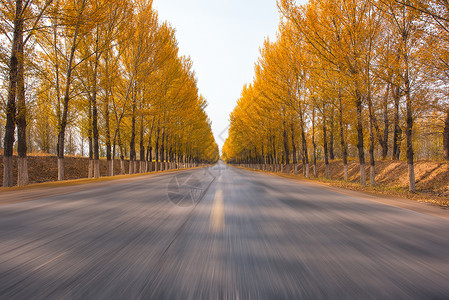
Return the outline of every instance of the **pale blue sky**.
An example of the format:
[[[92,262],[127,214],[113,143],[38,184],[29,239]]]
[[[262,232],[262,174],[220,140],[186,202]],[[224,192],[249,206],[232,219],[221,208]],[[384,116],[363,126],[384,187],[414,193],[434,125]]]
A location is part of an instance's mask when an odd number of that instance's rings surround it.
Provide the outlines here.
[[[192,58],[200,92],[208,101],[207,113],[212,121],[212,126],[216,140],[220,147],[224,144],[218,135],[227,128],[229,117],[239,97],[243,84],[252,82],[254,65],[259,55],[259,48],[267,35],[273,40],[276,34],[279,18],[275,0],[154,0],[154,7],[158,10],[160,19],[169,21],[176,29],[176,34],[181,54],[188,55]],[[228,136],[224,133],[223,138]]]

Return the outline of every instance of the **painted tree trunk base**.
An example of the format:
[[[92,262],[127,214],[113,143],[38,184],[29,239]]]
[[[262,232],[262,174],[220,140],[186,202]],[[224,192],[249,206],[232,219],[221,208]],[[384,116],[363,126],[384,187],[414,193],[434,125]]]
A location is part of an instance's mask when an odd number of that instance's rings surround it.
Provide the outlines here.
[[[96,159],[93,164],[94,164],[94,178],[100,178],[100,160]]]
[[[3,161],[4,165],[3,172],[3,187],[12,187],[13,185],[13,157],[11,156],[4,156]]]
[[[288,163],[285,168],[285,173],[288,174],[290,173],[290,166]]]
[[[317,174],[317,166],[315,165],[313,165],[313,171],[314,177],[318,177]]]
[[[309,164],[306,164],[305,167],[305,174],[306,178],[310,178],[310,171]]]
[[[106,174],[108,177],[113,176],[113,160],[107,160],[107,174]]]
[[[58,158],[58,181],[63,181],[64,179],[64,158]]]
[[[296,163],[294,166],[294,175],[298,175],[298,167]]]
[[[376,176],[375,173],[375,166],[371,165],[370,166],[370,185],[373,186],[376,184],[375,177]]]
[[[120,174],[123,175],[125,174],[125,162],[122,158],[120,161]]]
[[[325,175],[326,179],[330,179],[330,173],[329,166],[327,163],[325,166]]]
[[[88,178],[93,178],[93,160],[89,159],[88,166]]]
[[[416,184],[414,168],[414,164],[408,164],[409,182],[409,192],[414,193],[416,190]]]
[[[347,181],[348,181],[349,178],[348,173],[348,166],[346,163],[344,166],[344,180]]]
[[[129,166],[129,175],[135,174],[134,173],[134,165],[133,161],[130,161]]]
[[[366,186],[366,175],[365,164],[360,164],[360,183],[362,186]]]
[[[29,184],[28,167],[27,161],[27,157],[19,157],[18,160],[18,186],[25,186]]]
[[[140,161],[140,173],[145,173],[146,168],[145,163],[145,161]]]
[[[159,164],[156,160],[155,165],[155,172],[158,172],[159,166]]]

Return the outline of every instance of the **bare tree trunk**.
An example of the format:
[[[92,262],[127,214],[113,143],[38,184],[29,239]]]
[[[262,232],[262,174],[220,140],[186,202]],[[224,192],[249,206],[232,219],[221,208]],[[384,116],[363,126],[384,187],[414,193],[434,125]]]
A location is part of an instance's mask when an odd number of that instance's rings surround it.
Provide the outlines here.
[[[395,86],[393,89],[394,107],[394,127],[393,146],[392,159],[395,160],[399,160],[400,158],[400,147],[402,136],[402,131],[399,122],[400,118],[399,117],[400,92],[400,91],[399,87]]]
[[[329,162],[328,152],[327,133],[326,110],[326,106],[327,105],[323,104],[323,113],[322,118],[323,118],[322,122],[323,136],[324,159],[325,165],[325,175],[326,179],[330,179]]]
[[[158,122],[157,129],[156,141],[155,148],[155,170],[156,172],[159,171],[159,148],[160,130],[159,124]]]
[[[370,95],[368,95],[368,99],[369,119],[369,133],[370,139],[369,146],[370,166],[370,183],[373,187],[376,184],[375,179],[375,168],[374,147],[374,124],[373,126],[374,120],[374,114],[373,109],[372,100]]]
[[[357,118],[357,125],[358,143],[357,145],[359,157],[360,171],[360,183],[362,186],[366,186],[366,176],[365,163],[364,144],[364,140],[363,142],[364,136],[363,132],[362,113],[362,99],[359,91],[356,91],[356,95],[357,99],[356,98]]]
[[[411,101],[410,90],[408,57],[409,56],[405,55],[405,64],[406,68],[405,77],[405,86],[406,106],[406,110],[407,124],[406,128],[407,150],[407,159],[409,175],[409,192],[414,193],[416,189],[416,185],[414,168],[414,156],[412,140],[413,120],[412,103]]]
[[[118,129],[118,142],[120,153],[120,174],[123,175],[126,173],[125,168],[125,164],[124,157],[125,159],[124,151],[124,147],[122,143],[120,131]]]
[[[107,176],[113,176],[114,172],[113,167],[114,169],[113,159],[114,159],[111,152],[112,150],[111,144],[110,123],[109,116],[110,118],[109,109],[109,98],[108,93],[105,98],[105,128],[106,148],[107,168]]]
[[[78,34],[81,22],[80,18],[82,14],[85,7],[85,2],[83,2],[82,7],[79,13],[78,17],[78,21],[75,29],[68,63],[67,68],[66,82],[65,93],[63,103],[63,109],[62,116],[59,120],[58,145],[57,149],[58,159],[58,180],[64,180],[64,152],[65,132],[67,124],[69,104],[70,98],[70,88],[72,77],[73,65],[74,57],[76,49],[77,44]]]
[[[165,128],[162,128],[162,135],[160,149],[160,161],[161,159],[160,171],[164,171],[165,170],[164,159],[164,153],[165,133]]]
[[[292,152],[293,158],[292,156],[293,162],[292,160],[293,165],[293,169],[294,175],[296,175],[298,174],[297,157],[297,153],[295,141],[295,135],[293,117],[291,120],[291,132],[292,148]]]
[[[283,121],[283,136],[284,154],[284,160],[285,161],[281,162],[286,164],[286,168],[285,172],[288,173],[289,171],[289,165],[290,161],[289,156],[290,155],[289,151],[288,140],[288,136],[285,118]]]
[[[306,135],[305,132],[305,125],[303,112],[301,106],[300,109],[300,113],[299,113],[301,125],[301,129],[303,157],[303,171],[307,179],[310,177],[309,162],[308,148]]]
[[[133,102],[132,113],[132,124],[130,146],[130,155],[129,170],[129,174],[134,174],[135,172],[135,165],[134,163],[136,159],[135,144],[135,139],[136,131],[135,133],[136,125],[136,115],[135,117],[136,111],[136,106],[135,97],[132,98],[134,98]]]
[[[317,177],[317,155],[316,151],[315,132],[315,108],[313,108],[312,115],[312,137],[313,155],[313,169],[314,177]]]
[[[444,155],[444,159],[447,160],[449,160],[449,107],[446,111],[446,116],[444,125],[443,138]]]
[[[330,122],[330,131],[329,136],[330,134],[329,149],[329,156],[330,160],[334,160],[335,159],[334,148],[334,109],[335,108],[331,107]]]
[[[388,84],[387,90],[383,105],[383,112],[384,126],[383,143],[381,143],[382,149],[382,159],[384,160],[387,158],[388,154],[388,147],[389,127],[389,123],[388,104],[388,100],[390,92],[390,84]]]
[[[19,48],[17,70],[17,120],[16,118],[18,133],[17,149],[18,151],[18,185],[23,186],[28,185],[29,180],[28,176],[27,153],[27,124],[26,120],[27,114],[25,98],[24,58],[23,26],[23,19],[24,17],[22,13],[19,23]]]
[[[347,148],[345,140],[344,130],[343,115],[343,111],[342,100],[341,91],[339,91],[339,116],[340,136],[340,142],[342,150],[342,157],[344,169],[344,180],[348,182],[348,173]]]
[[[93,125],[92,118],[92,102],[90,96],[89,98],[89,102],[88,121],[89,122],[88,129],[88,145],[89,149],[88,152],[89,157],[88,164],[88,178],[93,178],[93,174],[94,164],[93,159],[94,153],[93,146],[93,142],[92,123]]]
[[[144,117],[145,116],[141,115],[140,130],[140,142],[139,147],[140,145],[140,173],[144,173],[146,171],[145,162],[145,155],[144,136],[144,128],[143,121]]]
[[[13,148],[15,140],[14,134],[16,122],[16,100],[17,88],[18,66],[21,44],[20,40],[23,33],[23,21],[21,16],[22,14],[22,0],[16,0],[16,9],[14,21],[14,30],[12,48],[9,66],[9,76],[8,99],[6,110],[6,121],[4,143],[4,158],[3,181],[3,187],[13,187]]]
[[[94,178],[100,178],[100,171],[99,148],[99,141],[98,120],[97,97],[97,84],[98,62],[99,58],[98,49],[96,51],[94,67],[93,81],[92,102],[92,124],[93,140],[94,162]],[[97,45],[98,43],[98,33],[97,35]]]

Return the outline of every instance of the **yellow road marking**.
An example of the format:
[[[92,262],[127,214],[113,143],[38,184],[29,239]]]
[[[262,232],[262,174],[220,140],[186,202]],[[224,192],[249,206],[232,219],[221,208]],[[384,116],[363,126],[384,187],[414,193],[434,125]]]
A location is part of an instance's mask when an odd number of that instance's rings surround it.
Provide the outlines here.
[[[221,189],[218,189],[215,194],[213,205],[210,218],[210,229],[214,231],[215,232],[219,232],[225,229],[225,225],[224,212],[223,193]]]

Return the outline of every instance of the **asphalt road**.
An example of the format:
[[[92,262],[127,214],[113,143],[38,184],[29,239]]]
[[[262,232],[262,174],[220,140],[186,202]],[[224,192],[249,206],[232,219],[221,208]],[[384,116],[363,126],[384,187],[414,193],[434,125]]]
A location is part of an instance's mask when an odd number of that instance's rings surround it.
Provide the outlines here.
[[[208,168],[141,177],[131,180],[79,187],[70,193],[0,206],[0,299],[290,299],[449,299],[449,219],[378,203],[353,194],[349,195],[309,184],[221,165]]]

